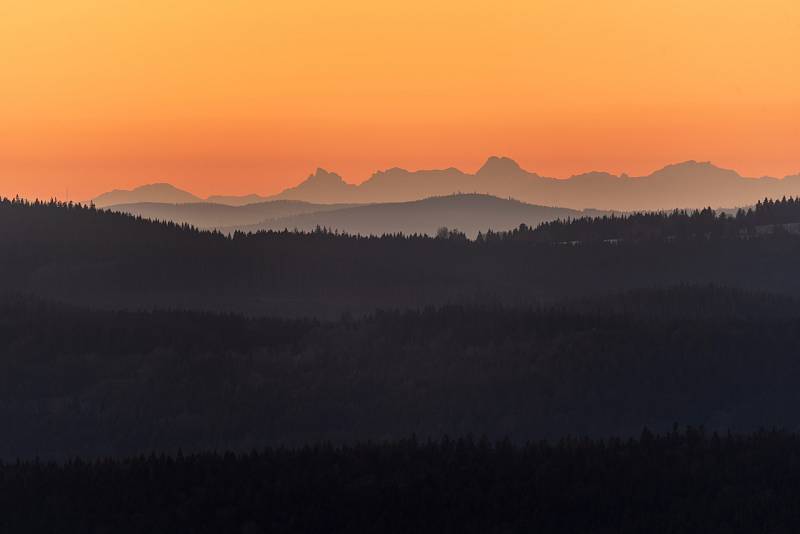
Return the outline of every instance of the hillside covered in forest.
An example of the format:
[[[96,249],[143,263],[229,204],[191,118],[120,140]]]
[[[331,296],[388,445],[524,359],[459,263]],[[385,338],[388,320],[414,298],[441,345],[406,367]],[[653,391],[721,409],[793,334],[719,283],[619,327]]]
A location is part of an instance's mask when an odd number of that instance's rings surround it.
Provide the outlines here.
[[[792,533],[800,520],[795,503],[800,484],[795,473],[800,465],[800,438],[797,434],[764,431],[746,435],[719,434],[692,427],[656,434],[646,429],[634,439],[591,440],[572,438],[521,445],[472,436],[429,441],[415,438],[342,447],[324,444],[311,447],[262,449],[239,454],[214,452],[198,454],[153,455],[92,461],[74,460],[61,464],[30,462],[0,464],[0,529],[10,532],[84,534],[88,531],[127,534],[221,533],[252,534],[309,532],[350,533],[354,532],[475,533],[546,531],[553,534],[584,532],[647,533],[701,532],[709,534]]]
[[[158,451],[247,450],[253,447],[403,438],[415,432],[421,439],[480,434],[522,442],[568,435],[625,436],[637,434],[644,426],[663,431],[677,421],[719,431],[749,431],[763,426],[799,429],[797,376],[800,372],[800,302],[795,299],[712,288],[681,287],[667,290],[634,292],[599,299],[565,302],[555,307],[509,309],[496,306],[452,306],[414,311],[377,311],[360,319],[346,315],[335,321],[269,318],[181,311],[131,312],[87,310],[20,297],[5,297],[0,304],[0,348],[4,369],[0,382],[0,426],[15,429],[0,442],[0,458],[117,455]]]
[[[503,302],[507,305],[539,303],[640,288],[667,287],[679,284],[709,284],[800,295],[800,238],[793,233],[799,204],[793,199],[763,202],[750,210],[727,216],[710,210],[570,220],[498,233],[484,233],[476,241],[453,229],[440,232],[436,237],[394,234],[371,237],[348,236],[319,229],[310,232],[268,231],[227,235],[75,205],[4,200],[0,202],[0,289],[34,294],[45,298],[109,308],[171,307],[292,315],[335,317],[344,311],[369,312],[376,308],[413,307],[462,302]]]

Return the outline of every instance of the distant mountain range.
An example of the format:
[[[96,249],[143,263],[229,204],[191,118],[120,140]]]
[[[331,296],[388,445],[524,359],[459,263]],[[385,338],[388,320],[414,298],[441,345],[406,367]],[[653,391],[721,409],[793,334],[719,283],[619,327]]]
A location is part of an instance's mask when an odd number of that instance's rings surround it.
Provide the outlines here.
[[[348,184],[337,174],[320,169],[296,186],[268,198],[255,195],[210,197],[204,201],[237,206],[268,200],[294,200],[321,204],[405,202],[458,193],[481,193],[503,198],[513,198],[527,203],[576,209],[593,208],[608,210],[660,210],[677,208],[730,207],[750,205],[763,198],[800,195],[800,174],[779,179],[770,177],[746,178],[734,171],[717,167],[707,162],[689,161],[667,166],[646,176],[635,177],[598,172],[585,173],[561,180],[542,176],[525,170],[509,158],[492,156],[475,174],[466,173],[455,168],[411,171],[397,168],[377,172],[360,185]],[[99,207],[143,202],[176,203],[204,202],[199,197],[165,184],[154,184],[127,191],[114,190],[92,200]]]

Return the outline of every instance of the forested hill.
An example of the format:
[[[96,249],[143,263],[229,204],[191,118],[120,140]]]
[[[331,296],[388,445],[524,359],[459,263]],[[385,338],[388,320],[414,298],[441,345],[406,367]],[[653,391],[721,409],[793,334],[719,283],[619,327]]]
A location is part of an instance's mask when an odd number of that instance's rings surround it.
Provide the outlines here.
[[[748,294],[732,290],[686,287],[633,293],[577,305],[525,309],[490,306],[454,306],[416,311],[379,311],[360,318],[346,317],[333,321],[246,317],[239,315],[175,311],[139,312],[96,311],[23,298],[0,299],[0,427],[10,429],[0,441],[0,460],[38,456],[52,458],[139,453],[153,451],[249,449],[269,445],[403,438],[415,432],[420,438],[480,434],[517,441],[573,435],[637,435],[644,426],[665,431],[674,423],[704,425],[712,431],[745,431],[763,426],[799,429],[800,312],[797,299]]]
[[[559,246],[562,236],[538,242],[519,238],[529,232],[519,231],[471,242],[458,232],[444,233],[439,237],[389,235],[369,238],[338,235],[323,231],[307,233],[277,232],[225,235],[167,223],[159,223],[76,205],[3,200],[0,204],[0,289],[15,290],[67,301],[117,308],[138,307],[196,308],[303,315],[335,316],[344,310],[369,311],[379,307],[401,307],[478,300],[500,300],[510,304],[584,296],[637,288],[709,283],[800,295],[800,238],[787,231],[765,232],[757,229],[770,222],[783,223],[794,215],[767,216],[761,207],[762,218],[753,218],[752,233],[695,231],[674,234],[670,230],[666,238],[614,240],[614,244],[588,239],[581,246]],[[728,226],[728,219],[701,212],[697,214],[651,216],[656,220],[684,220],[722,228]],[[608,219],[591,222],[559,223],[563,228],[593,228],[611,224]],[[621,224],[638,228],[635,218]],[[531,233],[547,232],[547,225]]]
[[[603,241],[617,242],[622,241],[681,240],[703,238],[753,238],[775,233],[791,233],[800,234],[800,198],[784,198],[780,200],[766,199],[747,209],[740,209],[733,214],[715,211],[709,208],[694,211],[678,210],[670,212],[645,212],[594,217],[582,217],[544,222],[535,227],[522,226],[510,232],[488,232],[480,235],[479,240],[518,240],[540,242],[576,244]]]
[[[556,443],[533,443],[523,446],[469,437],[428,442],[410,439],[345,447],[321,445],[299,449],[266,449],[245,454],[217,453],[164,455],[93,461],[73,460],[61,465],[36,462],[0,464],[0,530],[11,533],[226,534],[368,533],[465,534],[544,532],[551,534],[600,533],[633,534],[673,534],[679,532],[712,534],[795,533],[800,525],[796,504],[800,483],[796,473],[800,465],[800,436],[783,432],[762,432],[741,436],[690,428],[661,435],[643,431],[638,439],[587,440],[566,438]]]

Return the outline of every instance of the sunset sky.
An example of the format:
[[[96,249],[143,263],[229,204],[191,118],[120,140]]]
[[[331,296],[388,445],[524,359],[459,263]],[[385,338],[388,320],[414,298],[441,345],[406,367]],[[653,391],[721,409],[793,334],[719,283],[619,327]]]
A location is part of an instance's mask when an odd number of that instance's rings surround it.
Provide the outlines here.
[[[335,2],[210,0],[1,0],[0,5],[0,195],[53,196],[84,200],[107,190],[165,181],[199,194],[274,193],[301,180],[319,166],[335,171],[352,183],[363,181],[375,170],[396,166],[413,169],[455,166],[472,172],[491,154],[511,156],[527,169],[559,178],[590,170],[644,174],[669,163],[690,159],[707,160],[752,176],[800,173],[800,3],[796,0],[586,0],[478,2],[468,0],[383,2],[340,0]]]

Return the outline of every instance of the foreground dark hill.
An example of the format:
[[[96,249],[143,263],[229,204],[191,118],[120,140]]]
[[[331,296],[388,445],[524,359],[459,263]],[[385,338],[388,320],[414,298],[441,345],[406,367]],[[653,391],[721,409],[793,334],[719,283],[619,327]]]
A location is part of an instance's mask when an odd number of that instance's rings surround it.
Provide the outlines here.
[[[782,223],[793,214],[772,217],[762,203],[758,217],[720,218],[709,211],[675,216],[684,229],[677,235],[643,237],[616,242],[590,241],[578,246],[562,245],[559,240],[525,240],[528,230],[482,236],[478,241],[468,241],[463,234],[451,233],[444,238],[390,236],[362,238],[325,233],[267,232],[226,236],[171,224],[155,223],[125,215],[76,206],[1,201],[0,208],[0,289],[29,292],[48,298],[116,308],[159,306],[329,316],[345,311],[370,311],[378,307],[407,307],[479,300],[518,304],[685,283],[709,283],[800,295],[800,237],[786,231],[760,232],[756,229],[772,220]]]
[[[347,208],[352,205],[322,204],[314,204],[300,201],[274,200],[235,206],[203,202],[177,204],[163,203],[146,203],[122,204],[109,206],[107,210],[138,216],[152,220],[171,221],[180,224],[188,224],[201,229],[215,229],[256,224],[266,220],[289,217],[302,214]]]
[[[752,430],[761,426],[800,429],[798,374],[800,370],[800,301],[720,289],[686,287],[659,291],[646,291],[549,308],[510,309],[493,306],[455,306],[406,312],[380,311],[362,318],[344,317],[335,321],[296,320],[187,312],[138,312],[94,311],[21,298],[0,299],[0,425],[6,430],[0,443],[0,458],[130,454],[150,451],[249,449],[269,445],[403,438],[414,432],[421,438],[485,433],[492,438],[510,437],[515,442],[568,435],[636,435],[644,425],[664,431],[677,421],[723,432]]]
[[[725,239],[751,239],[778,234],[800,234],[800,197],[782,199],[777,201],[766,199],[747,209],[717,211],[707,208],[689,213],[684,211],[613,214],[609,216],[585,217],[547,221],[536,227],[520,227],[510,232],[500,233],[489,232],[483,237],[487,240],[504,240],[511,239],[536,243],[560,243],[585,244],[606,242],[611,243],[631,243],[685,240],[700,237],[708,240]]]
[[[213,453],[195,455],[155,456],[53,465],[29,462],[0,465],[1,529],[6,532],[81,534],[96,532],[170,534],[358,533],[362,532],[423,533],[502,533],[513,532],[654,534],[688,532],[709,534],[794,533],[800,526],[796,503],[800,485],[796,472],[800,465],[800,438],[795,434],[768,431],[750,435],[718,435],[691,428],[662,435],[643,432],[637,440],[573,440],[517,446],[465,437],[421,444],[414,439],[338,448],[325,445],[291,450],[271,449],[241,455]]]
[[[311,231],[318,227],[356,235],[377,235],[398,233],[435,235],[440,227],[456,228],[472,239],[480,232],[489,229],[500,231],[516,228],[523,224],[536,227],[543,222],[558,219],[576,218],[596,213],[527,204],[518,201],[477,194],[462,194],[442,197],[435,197],[413,202],[374,204],[305,213],[269,220],[253,225],[241,226],[235,229],[246,231],[271,230],[290,230]]]

